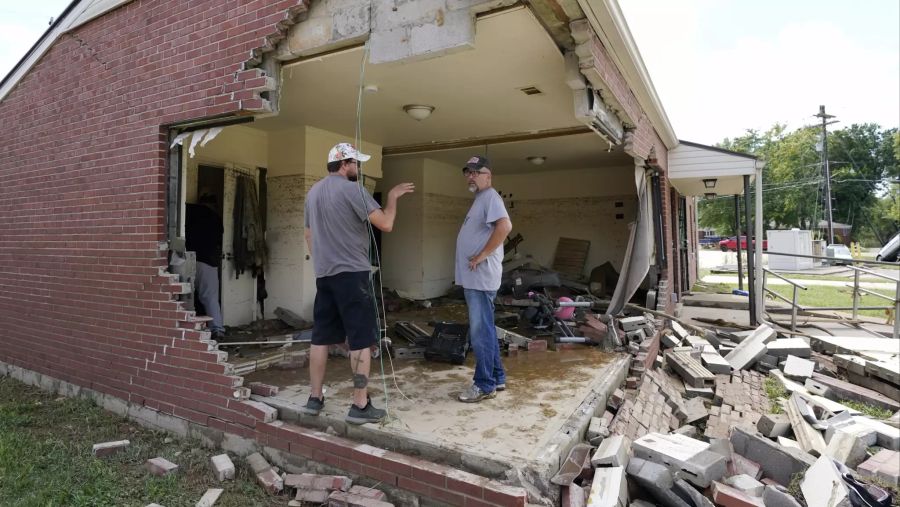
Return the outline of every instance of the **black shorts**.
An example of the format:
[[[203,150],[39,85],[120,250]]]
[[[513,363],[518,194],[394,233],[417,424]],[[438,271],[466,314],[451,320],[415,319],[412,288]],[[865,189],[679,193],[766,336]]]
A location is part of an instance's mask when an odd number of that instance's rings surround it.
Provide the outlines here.
[[[369,282],[371,272],[346,272],[316,279],[317,292],[315,297],[312,345],[332,345],[347,342],[350,350],[358,350],[367,348],[377,343],[378,330],[376,320],[376,312]]]

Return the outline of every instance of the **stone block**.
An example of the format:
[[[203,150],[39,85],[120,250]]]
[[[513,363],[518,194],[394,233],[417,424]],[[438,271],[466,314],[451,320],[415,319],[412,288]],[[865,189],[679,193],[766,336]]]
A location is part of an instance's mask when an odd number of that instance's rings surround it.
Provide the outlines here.
[[[586,503],[588,507],[624,507],[628,501],[628,487],[625,475],[625,468],[621,466],[615,466],[611,467],[598,468],[594,471],[594,475]]]
[[[833,458],[850,468],[854,469],[860,464],[868,458],[866,443],[861,439],[852,433],[838,429],[834,434],[828,443],[824,454]]]
[[[766,507],[802,507],[800,503],[791,495],[785,491],[780,490],[777,486],[767,485],[765,488],[763,495],[763,501]]]
[[[626,471],[628,475],[640,490],[648,493],[661,504],[670,507],[691,507],[691,505],[677,495],[674,491],[674,481],[671,472],[663,465],[638,458],[634,458],[629,461]]]
[[[157,457],[147,460],[146,466],[150,473],[156,476],[164,476],[174,472],[178,469],[179,466],[162,457]]]
[[[900,486],[900,452],[883,449],[857,467],[857,471],[861,476],[869,478],[878,478],[896,487]]]
[[[764,436],[771,438],[787,435],[791,428],[791,424],[789,418],[786,414],[780,413],[782,414],[766,414],[760,417],[759,421],[757,423],[757,430]]]
[[[767,439],[751,433],[741,427],[732,428],[730,439],[734,452],[759,464],[763,472],[763,477],[771,478],[781,484],[790,484],[791,478],[794,474],[804,472],[816,461],[813,457],[806,453],[796,449],[783,448]]]
[[[701,354],[701,362],[708,370],[715,374],[730,374],[732,370],[731,365],[717,352],[705,352]]]
[[[121,440],[119,441],[114,441],[96,444],[92,445],[92,454],[96,457],[106,457],[115,454],[129,446],[130,444],[129,440]]]
[[[220,454],[212,457],[210,461],[214,475],[219,482],[226,480],[233,480],[235,476],[235,467],[230,457],[226,454]]]
[[[774,330],[766,324],[762,324],[747,337],[739,343],[737,347],[728,354],[725,358],[735,370],[741,370],[752,366],[760,357],[766,353],[766,344],[776,338],[776,334]]]
[[[801,490],[808,507],[850,507],[849,492],[839,472],[829,456],[822,456],[807,470],[801,483]]]
[[[708,487],[712,481],[720,479],[726,474],[726,461],[724,457],[708,450],[710,444],[677,434],[666,435],[657,433],[650,433],[634,441],[632,445],[632,451],[635,457],[665,465],[675,475],[701,487]]]
[[[788,355],[783,370],[784,375],[790,378],[796,379],[800,381],[804,381],[813,375],[815,367],[815,362],[792,355]]]
[[[768,343],[767,348],[767,354],[780,358],[785,358],[789,355],[793,355],[799,358],[809,358],[811,355],[811,349],[809,344],[802,338],[781,338]]]
[[[596,467],[623,467],[627,466],[628,460],[628,450],[630,441],[627,437],[620,435],[612,435],[603,440],[591,459],[591,464]]]
[[[646,319],[642,316],[637,316],[633,317],[628,317],[620,319],[619,322],[626,333],[637,330],[643,327],[646,323]]]
[[[895,400],[881,393],[868,388],[835,378],[826,376],[815,372],[810,379],[806,381],[805,386],[811,392],[828,398],[858,401],[894,412],[900,410],[900,400]]]
[[[765,485],[754,478],[744,474],[738,474],[725,479],[725,484],[744,493],[754,497],[761,497],[764,491]]]
[[[724,507],[766,507],[761,497],[754,497],[720,482],[714,482],[712,486],[712,493],[715,504]]]
[[[275,495],[284,490],[284,481],[272,467],[256,474],[258,484],[266,490],[270,494]]]
[[[245,459],[250,467],[254,474],[258,474],[272,467],[265,458],[258,452],[254,452],[246,457]]]
[[[224,490],[217,488],[209,488],[204,494],[198,502],[197,501],[196,507],[212,507],[222,494]]]

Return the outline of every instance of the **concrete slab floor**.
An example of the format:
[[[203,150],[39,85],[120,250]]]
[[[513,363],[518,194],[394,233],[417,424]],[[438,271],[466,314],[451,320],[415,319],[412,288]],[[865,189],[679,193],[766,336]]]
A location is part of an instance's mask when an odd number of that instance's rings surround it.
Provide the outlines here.
[[[506,391],[497,393],[497,397],[474,404],[463,404],[455,397],[471,383],[475,358],[470,354],[465,364],[458,366],[418,360],[393,360],[394,375],[387,357],[384,358],[384,378],[378,358],[374,360],[370,382],[370,395],[376,407],[385,407],[384,387],[386,383],[389,414],[387,422],[380,425],[366,425],[361,429],[378,430],[407,439],[461,452],[474,452],[502,461],[536,460],[566,421],[594,391],[598,379],[604,378],[604,369],[617,355],[603,352],[591,346],[571,350],[536,352],[520,352],[515,356],[503,358],[508,380]],[[348,358],[330,357],[325,384],[326,406],[315,425],[333,422],[341,425],[350,405],[352,388]],[[266,370],[245,375],[245,382],[262,382],[279,386],[278,400],[299,406],[305,404],[309,393],[309,370],[305,367],[297,370]]]

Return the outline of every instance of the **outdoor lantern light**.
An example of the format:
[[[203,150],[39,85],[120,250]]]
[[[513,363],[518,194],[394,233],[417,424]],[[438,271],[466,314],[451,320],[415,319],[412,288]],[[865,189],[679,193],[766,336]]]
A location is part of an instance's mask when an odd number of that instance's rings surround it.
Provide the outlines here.
[[[704,197],[707,199],[712,199],[716,197],[717,195],[716,193],[712,192],[707,192],[709,193],[704,193]]]
[[[429,117],[435,108],[433,106],[425,105],[420,105],[411,104],[403,106],[403,109],[409,116],[418,121],[424,120]]]
[[[704,179],[702,180],[705,188],[710,189],[715,188],[716,182],[717,184],[717,179],[713,178],[709,179]]]

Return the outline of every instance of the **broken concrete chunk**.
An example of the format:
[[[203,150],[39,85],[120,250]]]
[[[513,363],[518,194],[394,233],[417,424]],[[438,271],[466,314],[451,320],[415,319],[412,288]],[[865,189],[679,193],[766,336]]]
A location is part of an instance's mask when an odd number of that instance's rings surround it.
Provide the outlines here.
[[[216,479],[220,482],[234,479],[235,475],[235,467],[230,457],[226,454],[222,454],[211,457],[211,466]]]
[[[644,326],[646,322],[645,318],[641,316],[634,317],[628,317],[620,319],[619,322],[626,333],[637,330]]]
[[[628,501],[628,488],[625,475],[625,468],[620,466],[614,466],[612,467],[598,468],[594,471],[594,475],[590,491],[587,500],[587,507],[624,507]]]
[[[334,491],[328,498],[328,507],[393,507],[393,504],[388,502],[340,491]]]
[[[284,488],[284,481],[272,467],[256,474],[257,482],[270,494],[274,495],[280,493]]]
[[[738,474],[725,479],[725,483],[730,486],[751,496],[757,497],[761,497],[764,491],[765,485],[754,478],[744,474]]]
[[[673,507],[693,507],[681,498],[673,491],[674,481],[671,472],[663,465],[638,458],[632,458],[625,470],[642,491],[646,491],[663,505]]]
[[[833,458],[849,467],[854,469],[868,457],[866,443],[854,434],[838,429],[832,437],[826,448],[825,455]]]
[[[762,498],[752,496],[725,484],[718,482],[714,482],[712,486],[713,501],[718,505],[730,507],[765,507]]]
[[[179,466],[162,457],[157,457],[147,460],[146,465],[151,474],[158,476],[164,476],[170,474],[178,469]]]
[[[685,409],[686,417],[684,422],[687,424],[696,424],[707,420],[709,416],[709,412],[703,400],[705,398],[696,397],[688,400],[685,404]]]
[[[272,467],[260,453],[256,452],[249,455],[245,458],[247,462],[254,474],[258,474],[267,470]]]
[[[763,471],[763,477],[771,478],[781,484],[790,484],[792,476],[797,473],[802,473],[815,462],[814,458],[808,454],[796,449],[784,448],[767,439],[751,433],[741,427],[734,427],[731,432],[730,439],[734,452],[759,464]]]
[[[900,486],[900,452],[883,449],[857,467],[857,472],[863,477],[880,479],[896,487]]]
[[[195,507],[212,507],[222,494],[224,490],[216,488],[209,488],[197,503]]]
[[[672,320],[671,322],[671,327],[675,334],[680,340],[684,340],[690,335],[684,327],[676,321]]]
[[[692,485],[682,479],[674,479],[674,492],[684,500],[694,507],[715,507],[713,503],[701,493]]]
[[[775,339],[776,335],[775,331],[766,324],[762,324],[750,335],[745,339],[739,343],[737,347],[728,354],[725,358],[735,370],[739,370],[747,368],[753,365],[760,357],[766,353],[766,344]]]
[[[684,396],[687,399],[691,399],[697,397],[705,398],[711,400],[715,397],[715,393],[712,388],[704,387],[706,388],[697,388],[685,385],[684,387],[685,391]]]
[[[715,453],[708,451],[709,444],[701,441],[675,434],[666,435],[657,433],[650,433],[634,441],[632,445],[632,450],[635,457],[666,465],[672,473],[700,487],[708,487],[712,481],[722,478],[726,472],[726,461],[724,457]]]
[[[888,449],[897,451],[900,450],[900,428],[894,427],[884,423],[862,416],[854,416],[853,420],[858,423],[869,427],[876,432],[876,441],[877,445]]]
[[[731,365],[717,352],[705,352],[701,354],[701,362],[708,370],[715,374],[731,374],[732,369]]]
[[[372,487],[368,487],[359,485],[353,485],[348,491],[349,493],[366,497],[373,498],[379,500],[387,501],[387,497],[385,493],[379,490]]]
[[[763,495],[763,501],[766,507],[802,507],[800,503],[790,494],[785,491],[780,490],[777,486],[767,485],[765,488]]]
[[[671,431],[672,434],[677,434],[685,436],[689,438],[696,438],[698,431],[696,427],[692,425],[688,424]]]
[[[603,440],[591,460],[592,465],[596,467],[607,467],[611,466],[618,467],[623,467],[627,466],[628,460],[628,449],[631,441],[626,437],[621,435],[613,435]]]
[[[801,484],[801,490],[808,507],[850,507],[849,492],[839,472],[831,458],[822,455],[807,471]]]
[[[791,428],[790,418],[786,414],[766,414],[761,417],[757,423],[757,430],[763,435],[769,438],[773,438],[786,435]]]
[[[792,355],[788,355],[784,367],[783,372],[787,377],[800,380],[798,381],[805,381],[814,374],[815,362]]]
[[[785,358],[789,355],[793,355],[799,358],[809,358],[811,355],[811,349],[809,344],[802,338],[781,338],[768,343],[767,348],[767,354],[780,358]]]
[[[92,454],[97,457],[106,457],[117,453],[130,445],[129,440],[121,440],[119,441],[114,441],[96,444],[93,445],[92,450]]]

